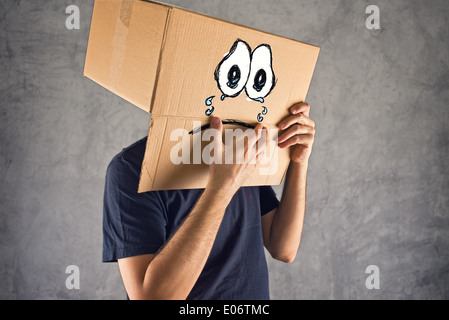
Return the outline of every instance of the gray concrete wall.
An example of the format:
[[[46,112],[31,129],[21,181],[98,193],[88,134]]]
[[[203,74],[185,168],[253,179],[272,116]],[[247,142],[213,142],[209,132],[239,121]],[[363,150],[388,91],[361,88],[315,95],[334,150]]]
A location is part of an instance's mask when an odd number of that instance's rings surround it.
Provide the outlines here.
[[[317,136],[309,174],[308,207],[301,247],[296,261],[289,266],[269,259],[271,294],[273,299],[449,299],[449,106],[449,3],[445,0],[350,1],[346,0],[207,0],[170,0],[171,3],[220,18],[320,46],[322,50],[308,99],[312,107],[311,117],[317,122]],[[116,153],[147,134],[149,116],[82,76],[93,1],[69,1],[47,0],[31,1],[7,0],[0,3],[0,299],[123,299],[125,294],[116,264],[101,264],[102,238],[101,229],[104,176],[107,164]],[[365,8],[371,4],[379,5],[381,15],[381,30],[367,30]],[[65,8],[70,4],[80,6],[81,30],[67,30]],[[65,268],[76,264],[80,270],[80,290],[67,290]],[[380,271],[380,290],[367,290],[365,268],[376,264]],[[283,187],[275,187],[280,197]]]

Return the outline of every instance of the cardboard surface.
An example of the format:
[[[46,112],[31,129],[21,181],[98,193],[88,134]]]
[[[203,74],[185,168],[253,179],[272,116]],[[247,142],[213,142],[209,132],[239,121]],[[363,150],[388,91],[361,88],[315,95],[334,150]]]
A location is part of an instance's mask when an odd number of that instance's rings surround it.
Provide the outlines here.
[[[180,143],[180,137],[173,137],[173,133],[182,129],[189,133],[200,125],[209,124],[211,116],[218,116],[222,119],[234,120],[253,126],[260,122],[272,129],[289,114],[288,109],[294,104],[305,100],[319,53],[319,48],[174,7],[153,2],[134,0],[96,0],[94,10],[85,67],[85,75],[140,108],[152,114],[147,147],[142,169],[139,191],[204,188],[208,180],[208,167],[204,164],[192,164],[195,157],[202,157],[193,147],[206,144],[201,142],[202,132],[188,135]],[[269,154],[270,162],[260,167],[271,168],[263,174],[257,169],[245,185],[279,185],[284,178],[290,159],[288,150],[282,150],[278,148]],[[187,164],[174,164],[171,157],[176,146],[191,150],[191,161]]]
[[[84,75],[133,104],[148,112],[151,110],[152,96],[155,87],[158,65],[164,34],[165,27],[170,7],[148,3],[143,1],[125,0],[97,0],[95,2],[87,51],[84,71]]]

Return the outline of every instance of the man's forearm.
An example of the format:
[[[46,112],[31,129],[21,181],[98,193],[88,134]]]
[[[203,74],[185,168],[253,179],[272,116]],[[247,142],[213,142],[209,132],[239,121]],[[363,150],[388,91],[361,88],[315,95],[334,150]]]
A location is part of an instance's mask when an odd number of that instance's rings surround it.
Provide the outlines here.
[[[210,253],[227,207],[233,196],[223,188],[217,189],[212,186],[208,186],[189,215],[178,230],[151,262],[146,272],[143,285],[143,291],[147,293],[150,299],[186,299],[188,295],[194,286],[205,265]]]
[[[277,209],[272,222],[270,236],[270,253],[283,261],[291,262],[295,259],[300,243],[304,220],[306,204],[307,164],[301,165],[292,162],[288,170],[281,202]]]

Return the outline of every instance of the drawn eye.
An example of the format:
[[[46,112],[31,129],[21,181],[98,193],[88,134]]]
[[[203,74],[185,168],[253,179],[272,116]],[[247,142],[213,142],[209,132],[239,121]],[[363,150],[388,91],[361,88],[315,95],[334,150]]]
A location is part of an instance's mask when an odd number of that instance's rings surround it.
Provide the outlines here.
[[[275,77],[274,72],[272,68],[272,54],[271,47],[268,45],[264,44],[259,46],[253,51],[251,59],[251,69],[248,81],[246,85],[246,93],[250,99],[259,101],[263,103],[263,98],[267,97],[274,87],[275,85]]]
[[[233,45],[230,51],[220,63],[215,72],[215,78],[219,88],[223,94],[222,100],[227,97],[237,97],[245,87],[250,72],[251,56],[251,50],[248,44],[241,40],[237,40]]]

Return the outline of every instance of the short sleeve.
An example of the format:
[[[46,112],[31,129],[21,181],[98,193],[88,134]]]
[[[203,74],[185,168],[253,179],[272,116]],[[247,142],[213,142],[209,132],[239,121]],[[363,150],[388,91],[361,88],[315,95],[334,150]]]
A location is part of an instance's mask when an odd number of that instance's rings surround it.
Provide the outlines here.
[[[157,191],[140,194],[137,191],[140,172],[138,167],[131,161],[127,161],[125,157],[121,155],[114,158],[108,167],[105,182],[103,210],[103,262],[115,262],[119,259],[135,256],[157,253],[164,244],[166,237],[166,228],[167,220],[164,206]]]
[[[279,201],[272,187],[270,186],[261,186],[263,187],[259,187],[260,195],[260,201],[261,215],[263,216],[269,213],[278,207],[280,202]]]

